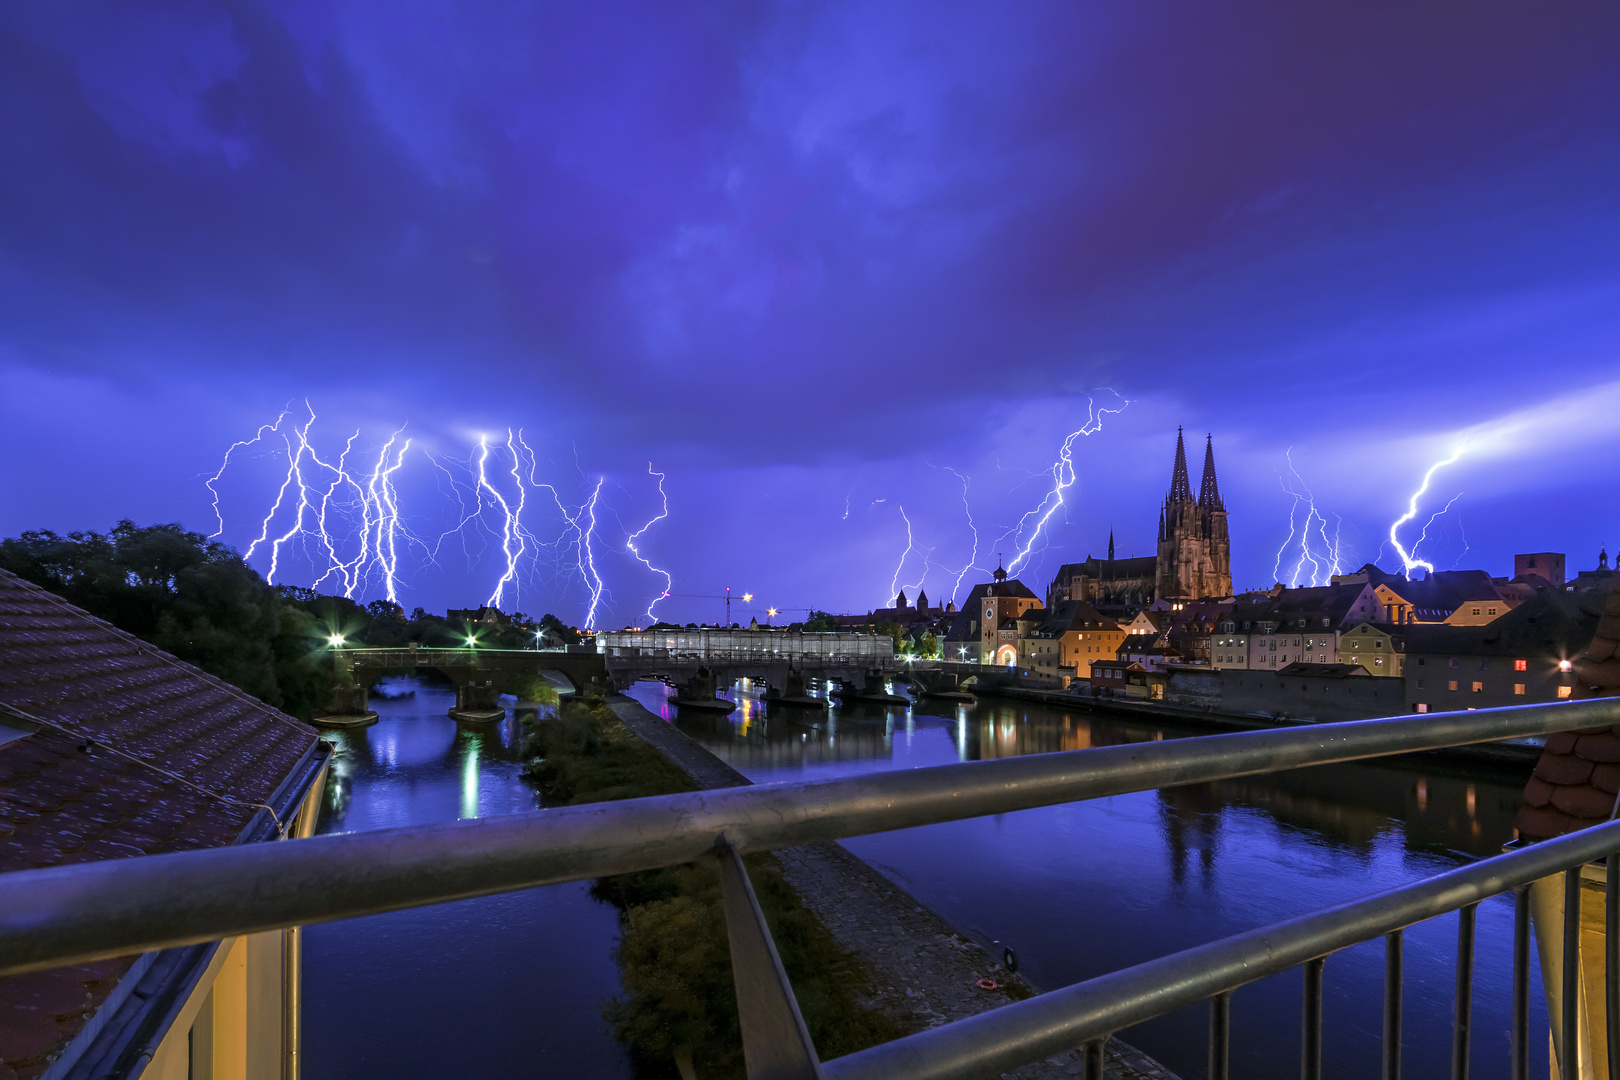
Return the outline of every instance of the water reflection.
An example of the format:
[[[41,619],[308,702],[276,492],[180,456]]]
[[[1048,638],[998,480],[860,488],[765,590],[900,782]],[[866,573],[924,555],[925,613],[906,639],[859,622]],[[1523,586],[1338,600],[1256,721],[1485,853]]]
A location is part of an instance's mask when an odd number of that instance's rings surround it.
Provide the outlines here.
[[[1016,944],[1023,966],[1041,986],[1061,986],[1417,879],[1498,850],[1510,837],[1523,777],[1467,770],[1416,757],[1398,762],[1335,765],[1120,796],[850,839],[845,844],[970,934]],[[641,683],[631,693],[758,782],[804,779],[1177,738],[1209,731],[1008,702],[916,704],[911,707],[835,706],[826,713],[793,713],[751,701],[729,716],[690,717],[669,712],[663,687]],[[1382,990],[1381,944],[1376,942],[1335,954],[1326,967],[1325,1075],[1336,1079],[1377,1073]],[[1455,923],[1450,916],[1407,931],[1406,1065],[1409,1075],[1443,1075],[1448,1067]],[[1297,972],[1244,987],[1233,998],[1234,1075],[1271,1078],[1297,1076],[1300,1003]],[[1474,1019],[1476,1077],[1505,1077],[1512,904],[1492,900],[1479,908]],[[1186,1078],[1204,1075],[1205,1013],[1198,1007],[1142,1026],[1124,1035]],[[1545,1030],[1538,999],[1533,1024]]]
[[[629,1078],[633,1068],[600,1019],[600,1003],[618,992],[618,972],[610,954],[619,933],[615,910],[592,900],[583,882],[308,927],[305,936],[303,1075],[309,1080],[361,1077],[438,1077],[448,1074],[507,1076],[536,1071],[567,1075]],[[348,832],[536,810],[535,791],[520,778],[519,726],[512,717],[480,730],[460,727],[446,715],[454,693],[419,685],[411,697],[372,699],[382,719],[373,727],[327,734],[335,749],[318,832]]]

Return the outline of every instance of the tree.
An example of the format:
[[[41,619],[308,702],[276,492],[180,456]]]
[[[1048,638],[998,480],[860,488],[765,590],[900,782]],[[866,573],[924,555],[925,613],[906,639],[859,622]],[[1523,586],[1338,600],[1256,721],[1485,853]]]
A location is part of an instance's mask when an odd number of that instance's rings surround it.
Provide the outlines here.
[[[124,519],[107,533],[33,531],[0,542],[0,566],[67,599],[72,603],[277,707],[307,717],[330,689],[330,676],[316,660],[315,622],[298,606],[266,583],[233,549],[173,524],[139,527]]]
[[[811,609],[808,613],[802,629],[806,632],[819,633],[832,632],[838,629],[835,616],[828,612],[817,609]]]

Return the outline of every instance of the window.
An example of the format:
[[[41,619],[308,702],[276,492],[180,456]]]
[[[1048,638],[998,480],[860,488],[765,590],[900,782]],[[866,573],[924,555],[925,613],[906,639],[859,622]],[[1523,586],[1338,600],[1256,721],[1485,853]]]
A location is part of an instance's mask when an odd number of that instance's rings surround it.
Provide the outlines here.
[[[1416,663],[1420,666],[1425,666],[1426,662],[1426,658],[1419,657]]]
[[[1385,660],[1381,657],[1375,660],[1375,666],[1383,666]]]
[[[1515,683],[1513,686],[1513,692],[1515,696],[1524,696],[1526,693],[1526,684],[1522,683]]]
[[[1449,666],[1452,668],[1456,668],[1460,666],[1459,658],[1453,657],[1449,659]]]
[[[1417,679],[1416,688],[1420,690],[1425,689],[1425,680],[1421,678]]]
[[[1458,682],[1455,680],[1449,680],[1447,686],[1448,691],[1456,692],[1458,688]]]
[[[1523,659],[1514,659],[1514,670],[1520,672],[1527,671],[1528,667],[1527,660]]]
[[[1481,670],[1488,670],[1490,665],[1489,659],[1481,659]]]
[[[1414,711],[1420,713],[1426,713],[1428,710],[1428,705],[1425,703],[1418,703],[1414,705]]]
[[[1481,614],[1481,609],[1477,607],[1474,607],[1471,612],[1472,615],[1477,616]]]
[[[1476,694],[1483,692],[1483,683],[1479,681],[1473,681],[1471,684],[1471,692]]]
[[[1565,699],[1570,697],[1572,692],[1572,687],[1568,686],[1559,686],[1557,689],[1557,697],[1560,699]]]

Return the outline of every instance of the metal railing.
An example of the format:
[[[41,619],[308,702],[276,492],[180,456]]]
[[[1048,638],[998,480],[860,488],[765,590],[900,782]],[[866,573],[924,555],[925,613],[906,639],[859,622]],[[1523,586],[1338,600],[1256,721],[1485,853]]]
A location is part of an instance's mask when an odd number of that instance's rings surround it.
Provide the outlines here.
[[[1104,1044],[1113,1031],[1211,998],[1211,1077],[1224,1077],[1229,994],[1239,986],[1302,964],[1307,968],[1302,1077],[1320,1076],[1321,970],[1327,955],[1360,942],[1387,937],[1385,1078],[1399,1077],[1402,929],[1433,916],[1461,910],[1454,1077],[1466,1076],[1474,905],[1493,895],[1517,890],[1513,1076],[1527,1075],[1528,918],[1523,892],[1530,883],[1563,871],[1577,891],[1581,865],[1608,857],[1608,1014],[1615,1032],[1616,853],[1620,851],[1620,822],[1601,825],[1372,896],[1175,954],[820,1064],[739,857],[751,852],[1156,788],[1617,723],[1620,698],[1293,727],[954,764],[825,781],[744,787],[543,810],[529,813],[0,874],[0,974],[24,972],[268,930],[708,859],[719,860],[748,1076],[755,1078],[979,1078],[1084,1045],[1091,1075],[1100,1080]],[[1566,1004],[1558,1040],[1560,1057],[1574,1066],[1573,1009]],[[1575,1002],[1576,963],[1564,965],[1565,1003]],[[1575,957],[1578,943],[1569,929],[1564,949]]]

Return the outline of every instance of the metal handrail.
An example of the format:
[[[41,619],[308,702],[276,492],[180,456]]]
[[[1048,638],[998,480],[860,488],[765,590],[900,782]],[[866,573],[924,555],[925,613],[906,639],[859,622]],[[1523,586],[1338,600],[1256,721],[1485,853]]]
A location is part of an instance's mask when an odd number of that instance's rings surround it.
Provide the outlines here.
[[[1426,920],[1453,911],[1465,912],[1466,929],[1471,932],[1473,904],[1620,851],[1620,821],[1614,821],[1451,870],[1420,881],[1196,947],[825,1062],[820,1066],[827,1080],[877,1080],[899,1076],[914,1080],[960,1080],[997,1074],[1095,1040],[1106,1039],[1112,1033]],[[1471,983],[1459,982],[1459,1000],[1466,1003]],[[1460,1027],[1466,1032],[1466,1006]]]
[[[311,838],[270,845],[245,845],[0,874],[0,976],[244,934],[690,862],[714,853],[722,842],[745,853],[1113,795],[1314,765],[1613,724],[1620,720],[1620,699],[1603,699],[1252,731],[947,765],[824,781],[753,786],[561,808],[497,817]]]

